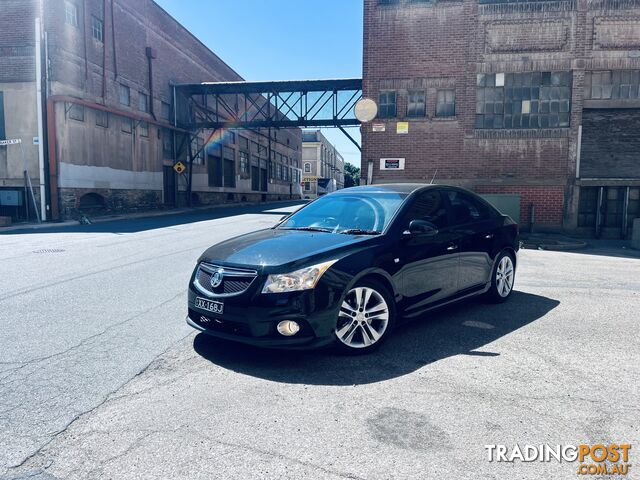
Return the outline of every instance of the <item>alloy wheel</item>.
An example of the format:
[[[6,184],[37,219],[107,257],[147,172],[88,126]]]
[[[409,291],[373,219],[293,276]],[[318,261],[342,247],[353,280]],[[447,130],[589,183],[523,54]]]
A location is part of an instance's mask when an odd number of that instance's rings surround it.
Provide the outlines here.
[[[370,347],[381,339],[387,329],[389,322],[389,308],[383,296],[373,288],[367,287],[357,287],[350,290],[341,305],[336,332],[337,338],[345,345],[352,348],[363,348]]]
[[[514,271],[513,262],[510,256],[506,255],[499,262],[496,272],[496,288],[498,293],[502,298],[506,298],[510,293],[513,287],[514,275]]]

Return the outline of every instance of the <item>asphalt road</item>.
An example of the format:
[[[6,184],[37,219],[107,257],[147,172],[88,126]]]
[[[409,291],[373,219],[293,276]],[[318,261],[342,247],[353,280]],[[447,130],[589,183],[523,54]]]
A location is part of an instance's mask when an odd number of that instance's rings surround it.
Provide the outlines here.
[[[187,281],[198,256],[206,247],[225,238],[273,224],[287,208],[273,205],[258,207],[238,207],[206,213],[0,235],[0,477],[49,479],[138,478],[230,479],[235,478],[343,478],[366,479],[414,478],[501,479],[576,478],[576,465],[551,463],[488,463],[484,444],[633,443],[631,463],[640,467],[640,324],[640,257],[619,249],[594,249],[573,253],[521,250],[516,292],[504,306],[467,302],[402,328],[377,353],[364,357],[345,357],[326,352],[271,352],[225,343],[194,333],[184,323]]]

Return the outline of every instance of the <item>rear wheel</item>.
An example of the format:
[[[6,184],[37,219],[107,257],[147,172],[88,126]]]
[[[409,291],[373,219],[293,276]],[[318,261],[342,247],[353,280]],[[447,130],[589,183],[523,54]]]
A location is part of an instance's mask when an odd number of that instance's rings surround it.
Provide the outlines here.
[[[335,332],[336,344],[341,351],[352,354],[361,354],[369,352],[376,348],[387,338],[394,324],[395,310],[392,298],[387,289],[379,282],[372,280],[366,280],[357,285],[348,292],[344,299],[340,309]]]
[[[494,303],[501,303],[507,300],[512,293],[515,279],[515,264],[513,255],[509,252],[505,251],[498,256],[492,275],[491,286],[486,295],[487,299]]]

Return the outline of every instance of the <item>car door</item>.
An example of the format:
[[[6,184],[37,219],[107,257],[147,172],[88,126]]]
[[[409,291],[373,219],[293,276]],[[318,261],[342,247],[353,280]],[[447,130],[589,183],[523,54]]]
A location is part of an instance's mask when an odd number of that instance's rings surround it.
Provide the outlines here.
[[[458,292],[464,292],[482,288],[490,280],[492,268],[492,254],[496,225],[496,217],[492,214],[491,209],[480,200],[468,193],[458,189],[445,189],[444,194],[449,205],[450,216],[449,220],[453,231],[458,235],[459,257],[459,273]]]
[[[458,286],[458,257],[457,234],[450,229],[446,203],[440,189],[431,188],[418,194],[401,219],[401,238],[398,253],[398,261],[401,265],[401,280],[404,312],[407,317],[418,313],[423,309],[443,301],[456,293]],[[409,225],[412,220],[423,220],[432,223],[438,230],[436,235],[409,234]]]

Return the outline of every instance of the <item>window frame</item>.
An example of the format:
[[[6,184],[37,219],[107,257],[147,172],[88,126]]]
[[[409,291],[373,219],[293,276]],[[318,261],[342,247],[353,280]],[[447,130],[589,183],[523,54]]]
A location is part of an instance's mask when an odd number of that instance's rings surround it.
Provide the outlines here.
[[[380,90],[378,97],[378,118],[383,119],[397,118],[397,105],[398,95],[396,90]],[[393,102],[391,103],[388,96],[393,94]],[[391,104],[393,107],[393,112],[389,111]],[[383,103],[383,94],[385,96],[385,100]]]
[[[91,14],[91,21],[92,37],[101,43],[104,43],[104,21],[96,16]]]
[[[131,106],[131,88],[128,86],[121,83],[120,82],[118,91],[119,93],[119,101],[120,105],[126,106],[129,107]],[[126,103],[122,100],[124,99],[123,95],[126,91],[126,99],[127,99]]]
[[[96,126],[108,129],[109,127],[109,114],[107,111],[99,110],[95,110],[96,114],[95,115],[95,120]],[[103,123],[99,122],[101,118],[105,119]]]
[[[150,96],[147,94],[139,90],[138,95],[138,107],[139,111],[146,113],[150,113]],[[144,105],[142,103],[144,99]],[[144,110],[142,107],[144,106]]]
[[[444,88],[436,90],[436,109],[435,116],[438,118],[454,118],[456,115],[456,92],[455,88]],[[444,101],[442,104],[447,108],[446,106],[451,105],[452,107],[452,113],[450,114],[446,113],[449,111],[440,114],[440,105],[441,105],[440,99],[441,95],[444,95]],[[447,101],[447,96],[448,92],[452,94],[452,101],[450,102]]]
[[[426,94],[425,90],[408,90],[407,95],[407,112],[406,116],[409,118],[427,118],[426,103]],[[422,101],[420,102],[412,101],[412,95],[416,94],[422,94]],[[421,109],[420,111],[416,105],[421,105]]]
[[[69,25],[75,28],[79,29],[79,9],[78,5],[74,2],[70,0],[65,0],[64,2],[65,24]]]

